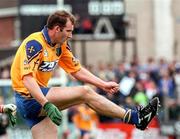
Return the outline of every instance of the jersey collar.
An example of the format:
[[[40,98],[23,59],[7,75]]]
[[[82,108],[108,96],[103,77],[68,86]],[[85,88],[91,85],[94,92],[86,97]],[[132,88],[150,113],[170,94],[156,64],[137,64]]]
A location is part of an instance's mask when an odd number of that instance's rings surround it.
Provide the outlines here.
[[[49,36],[48,33],[47,25],[45,25],[42,31],[42,33],[45,39],[49,45],[53,47],[53,45],[52,44]]]

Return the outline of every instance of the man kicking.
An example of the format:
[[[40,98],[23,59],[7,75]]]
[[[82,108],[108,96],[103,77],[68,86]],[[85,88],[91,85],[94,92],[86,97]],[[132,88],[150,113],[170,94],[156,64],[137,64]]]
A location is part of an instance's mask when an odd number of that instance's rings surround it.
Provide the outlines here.
[[[148,125],[151,120],[157,113],[159,102],[158,98],[154,98],[146,107],[136,110],[125,109],[115,104],[104,97],[96,93],[93,89],[88,86],[64,87],[47,87],[49,80],[56,65],[62,68],[69,74],[79,80],[96,86],[108,93],[114,93],[118,91],[119,85],[114,82],[107,82],[97,77],[84,68],[80,63],[73,55],[71,50],[68,44],[68,40],[72,38],[72,34],[75,23],[75,19],[73,15],[65,11],[56,11],[48,17],[47,23],[42,31],[30,34],[22,43],[18,49],[11,68],[11,72],[12,86],[15,92],[15,97],[18,110],[22,116],[26,121],[27,125],[31,128],[32,135],[34,139],[42,139],[46,138],[51,139],[58,139],[56,125],[60,125],[62,118],[61,110],[65,109],[78,104],[84,103],[86,104],[97,112],[104,115],[123,119],[127,123],[135,125],[138,129],[144,130]]]

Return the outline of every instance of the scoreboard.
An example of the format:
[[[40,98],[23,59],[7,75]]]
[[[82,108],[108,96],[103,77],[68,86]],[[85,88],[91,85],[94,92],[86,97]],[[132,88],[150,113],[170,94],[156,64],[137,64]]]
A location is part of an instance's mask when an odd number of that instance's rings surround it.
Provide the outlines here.
[[[108,35],[112,38],[123,39],[125,38],[125,33],[126,29],[123,20],[125,12],[124,0],[20,0],[19,5],[19,14],[21,25],[21,37],[24,38],[31,33],[37,31],[41,30],[46,23],[47,18],[49,14],[58,9],[65,9],[71,12],[77,17],[78,17],[78,24],[75,29],[75,34],[88,34],[95,35],[99,36]],[[84,27],[88,28],[88,27],[92,30],[88,31],[85,31]]]

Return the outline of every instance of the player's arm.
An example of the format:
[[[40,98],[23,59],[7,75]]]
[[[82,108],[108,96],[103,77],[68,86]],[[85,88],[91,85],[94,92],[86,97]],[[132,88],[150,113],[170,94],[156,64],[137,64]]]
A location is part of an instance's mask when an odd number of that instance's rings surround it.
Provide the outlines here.
[[[43,108],[46,112],[48,116],[56,125],[60,125],[62,120],[62,115],[61,113],[55,105],[49,102],[48,101],[47,99],[43,94],[39,86],[34,78],[30,75],[25,75],[23,78],[23,82],[25,86],[29,91],[34,98],[43,106]]]
[[[44,104],[48,102],[48,101],[44,95],[43,94],[39,86],[36,81],[32,76],[31,74],[27,74],[29,75],[25,75],[23,78],[23,82],[25,86],[34,98],[43,106],[44,106]]]
[[[24,85],[36,101],[40,103],[47,114],[47,115],[56,125],[60,125],[61,121],[62,118],[61,113],[56,106],[47,100],[47,99],[42,92],[38,84],[33,76],[33,73],[37,71],[39,62],[38,62],[42,57],[42,51],[43,49],[41,43],[36,40],[37,39],[33,39],[26,42],[25,47],[21,47],[24,49],[22,49],[20,62],[21,64],[20,69],[21,67],[21,77]]]
[[[69,73],[77,79],[84,82],[92,84],[106,91],[106,92],[113,93],[118,91],[118,89],[119,85],[117,83],[113,82],[106,82],[97,77],[81,66],[79,60],[74,57],[71,51],[69,45],[65,43],[61,48],[62,48],[62,52],[61,57],[59,63],[60,67],[61,67],[68,73]]]
[[[118,91],[119,87],[119,85],[117,83],[113,82],[108,82],[104,81],[93,74],[87,70],[83,67],[80,67],[82,68],[78,71],[70,74],[77,79],[87,83],[89,83],[98,87],[104,90],[109,93],[114,93]]]
[[[39,43],[36,39],[32,39],[32,40],[27,41],[23,50],[21,53],[21,62],[20,60],[21,66],[21,77],[24,85],[28,90],[33,97],[43,106],[47,101],[47,100],[41,91],[41,90],[38,84],[34,78],[33,76],[33,72],[36,72],[38,69],[39,63],[38,61],[42,58],[42,54],[43,48],[40,42]]]
[[[78,71],[74,73],[71,73],[72,76],[81,81],[92,84],[100,88],[104,88],[102,87],[105,86],[106,82],[102,80],[96,76],[94,75],[83,67],[80,67],[82,68]]]

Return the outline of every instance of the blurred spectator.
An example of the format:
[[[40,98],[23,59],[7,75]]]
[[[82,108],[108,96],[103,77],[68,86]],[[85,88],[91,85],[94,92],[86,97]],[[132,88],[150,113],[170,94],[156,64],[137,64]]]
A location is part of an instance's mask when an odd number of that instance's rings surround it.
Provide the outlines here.
[[[79,132],[75,125],[74,125],[73,121],[73,117],[75,114],[76,112],[77,114],[77,106],[72,106],[74,107],[70,107],[68,110],[67,117],[68,115],[68,130],[64,132],[68,133],[67,138],[70,139],[74,138],[78,138],[79,134]]]
[[[176,64],[176,61],[173,61],[168,64],[168,68],[170,75],[170,76],[174,76],[174,75],[176,71],[176,66],[175,68]]]
[[[159,92],[156,84],[154,80],[151,79],[150,75],[146,72],[141,72],[139,75],[139,79],[143,85],[145,90],[145,94],[146,94],[149,100],[151,100],[153,97],[158,96],[159,98]]]
[[[149,57],[147,61],[147,63],[146,67],[147,71],[151,72],[152,71],[156,71],[158,68],[158,66],[155,62],[154,58],[150,57]]]
[[[108,81],[113,81],[117,82],[117,76],[116,78],[115,73],[113,65],[111,63],[107,64],[107,66],[106,77]]]
[[[164,116],[165,114],[164,120],[172,119],[176,118],[174,117],[175,115],[173,114],[177,113],[173,110],[175,110],[174,107],[176,107],[176,102],[175,89],[175,85],[173,79],[170,75],[169,71],[165,69],[163,70],[161,70],[161,76],[162,76],[160,80],[159,81],[159,87],[161,98],[162,98],[161,101],[165,109],[165,113]]]
[[[90,139],[91,137],[91,133],[94,127],[96,127],[96,126],[98,122],[98,117],[95,112],[96,111],[94,111],[86,105],[81,105],[77,108],[77,112],[73,117],[73,121],[76,126],[80,131],[80,138],[78,139]]]
[[[128,76],[124,76],[120,82],[120,86],[119,86],[120,88],[120,92],[125,96],[126,96],[130,95],[131,91],[135,85],[136,79],[136,73],[135,73],[132,71],[131,70],[128,74]]]
[[[3,67],[1,71],[1,78],[4,79],[10,79],[10,70],[9,66],[5,66],[7,67]]]
[[[81,22],[81,18],[79,14],[75,14],[74,16],[75,16],[77,23],[76,21],[75,27],[73,32],[76,34],[81,34],[82,32],[82,28],[80,24]]]
[[[141,82],[137,82],[136,84],[136,88],[137,90],[133,98],[134,101],[136,105],[140,105],[145,106],[148,104],[148,99],[145,93],[145,89],[142,83]]]
[[[153,58],[149,58],[147,62],[146,69],[146,70],[151,78],[151,79],[155,81],[156,84],[158,84],[159,80],[159,72],[158,65],[156,64],[154,59]]]
[[[159,98],[159,94],[158,89],[154,81],[150,79],[149,79],[147,83],[145,85],[146,94],[149,100],[151,100],[153,97],[158,96]]]
[[[125,66],[123,62],[120,62],[118,65],[117,69],[115,69],[115,73],[117,80],[117,82],[121,82],[120,81],[124,76],[126,73]]]
[[[176,86],[177,100],[178,105],[180,105],[180,67],[178,68],[176,68],[176,73],[174,74],[174,78]]]
[[[163,70],[168,68],[168,65],[166,60],[162,58],[160,60],[159,58],[159,62],[158,66],[159,64],[159,69],[162,69]]]
[[[10,79],[10,70],[9,66],[7,66],[1,69],[1,79]],[[5,100],[4,100],[5,102],[8,97],[8,93],[10,92],[11,88],[8,86],[2,86],[1,88],[2,96],[3,96]]]
[[[8,139],[7,130],[7,128],[9,124],[8,120],[8,116],[4,113],[0,113],[0,139]],[[4,104],[4,100],[3,97],[0,96],[0,104]]]
[[[82,28],[82,32],[86,34],[92,34],[93,32],[93,25],[91,19],[87,18],[86,18],[82,20],[82,26],[81,24]]]
[[[164,95],[162,96],[166,97],[170,98],[175,99],[175,86],[172,76],[170,76],[170,74],[168,70],[162,70],[161,74],[162,73],[161,77],[162,76],[160,80],[159,81],[159,88],[161,95]]]
[[[102,79],[106,81],[107,81],[106,69],[107,71],[105,64],[104,64],[100,61],[99,60],[98,65],[97,69],[98,67],[96,75]]]

